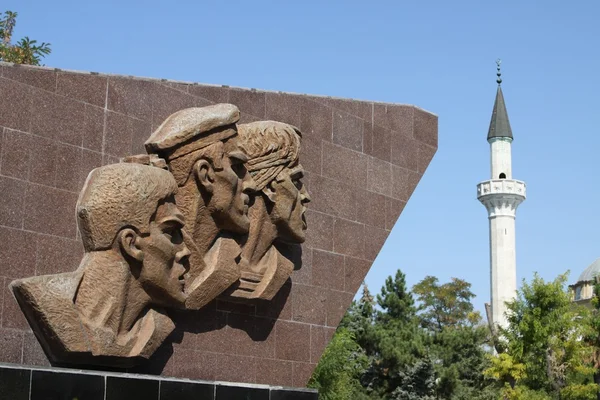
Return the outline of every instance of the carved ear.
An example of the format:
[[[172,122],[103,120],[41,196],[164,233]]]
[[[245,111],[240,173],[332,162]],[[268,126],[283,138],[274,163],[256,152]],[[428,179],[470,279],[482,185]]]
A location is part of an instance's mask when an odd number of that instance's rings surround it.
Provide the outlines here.
[[[213,185],[215,177],[214,170],[210,162],[204,159],[199,159],[194,165],[194,169],[193,173],[195,174],[197,182],[209,193],[213,194]]]
[[[139,261],[143,261],[143,252],[139,246],[138,239],[138,235],[133,229],[127,228],[122,230],[118,233],[118,237],[119,245],[122,251],[134,259]]]

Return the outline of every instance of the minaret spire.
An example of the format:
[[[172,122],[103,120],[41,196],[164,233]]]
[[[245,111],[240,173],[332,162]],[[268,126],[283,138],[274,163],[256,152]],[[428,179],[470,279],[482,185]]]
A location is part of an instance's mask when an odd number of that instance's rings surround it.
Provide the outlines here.
[[[500,59],[496,60],[497,70],[497,77],[496,81],[498,85],[494,106],[487,137],[488,141],[493,138],[498,137],[504,137],[513,139],[512,132],[501,87],[502,80],[500,67],[501,63]]]
[[[496,82],[498,83],[498,86],[500,86],[502,82],[501,75],[501,59],[498,58],[496,61],[497,69],[497,78]]]
[[[526,187],[524,182],[512,179],[512,170],[511,147],[513,138],[501,86],[502,81],[500,67],[501,60],[497,60],[497,91],[487,139],[490,144],[491,162],[491,179],[478,184],[477,188],[479,201],[485,206],[488,213],[490,238],[490,307],[492,323],[504,327],[508,324],[505,315],[506,309],[505,302],[513,300],[516,295],[517,285],[516,276],[515,221],[517,207],[525,200],[525,193]]]

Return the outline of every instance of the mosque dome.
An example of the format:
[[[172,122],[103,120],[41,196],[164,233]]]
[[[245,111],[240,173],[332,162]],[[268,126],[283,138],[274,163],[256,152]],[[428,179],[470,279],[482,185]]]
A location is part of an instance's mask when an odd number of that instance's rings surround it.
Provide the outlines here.
[[[600,275],[600,258],[598,258],[583,271],[579,277],[577,281],[578,283],[581,282],[585,282],[594,280],[595,277]]]

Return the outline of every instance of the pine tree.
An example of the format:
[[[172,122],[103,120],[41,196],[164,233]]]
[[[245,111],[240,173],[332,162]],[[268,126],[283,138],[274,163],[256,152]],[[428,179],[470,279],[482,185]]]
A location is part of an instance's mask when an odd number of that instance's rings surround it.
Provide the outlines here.
[[[414,300],[411,293],[407,289],[405,276],[399,269],[393,279],[390,275],[386,280],[380,294],[377,295],[377,302],[383,311],[377,314],[379,322],[394,321],[408,321],[414,318],[416,310],[414,304]]]
[[[362,290],[363,290],[361,298],[357,301],[353,301],[340,323],[340,327],[346,328],[351,332],[359,346],[363,349],[368,356],[373,355],[374,351],[373,345],[374,341],[373,335],[374,333],[374,327],[373,327],[375,316],[374,299],[365,283],[363,283]]]
[[[428,357],[424,357],[416,362],[409,368],[403,371],[399,375],[399,384],[392,393],[390,398],[394,400],[435,400],[436,386],[434,376],[434,369],[431,361]]]
[[[417,319],[413,298],[406,285],[405,276],[399,269],[393,278],[391,276],[386,279],[385,283],[377,297],[377,303],[381,309],[376,313],[374,331],[374,345],[376,356],[372,366],[369,385],[375,393],[385,398],[392,395],[403,384],[419,362],[427,356],[426,339]],[[435,380],[433,370],[426,370],[431,372],[430,379]]]

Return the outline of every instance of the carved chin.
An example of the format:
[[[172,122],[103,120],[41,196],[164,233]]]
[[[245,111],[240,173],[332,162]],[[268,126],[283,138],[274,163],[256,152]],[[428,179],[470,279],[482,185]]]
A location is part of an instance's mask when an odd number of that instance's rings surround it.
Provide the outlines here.
[[[305,239],[305,233],[304,229],[297,233],[297,243],[304,243]]]
[[[169,292],[165,293],[165,306],[172,306],[177,307],[181,306],[185,303],[186,297],[187,297],[183,291],[184,287],[183,288],[183,283],[177,282],[173,282],[169,291]]]
[[[240,233],[248,233],[250,224],[250,220],[246,212],[240,219],[239,223],[238,224],[240,231]]]
[[[240,234],[247,234],[249,230],[250,222],[247,211],[245,211],[243,207],[238,209],[222,210],[218,210],[213,216],[217,224],[217,226],[220,230],[227,231]]]
[[[280,229],[280,233],[278,239],[283,242],[289,244],[302,244],[305,240],[305,231],[302,227],[302,222],[292,225],[286,224],[284,229]]]

